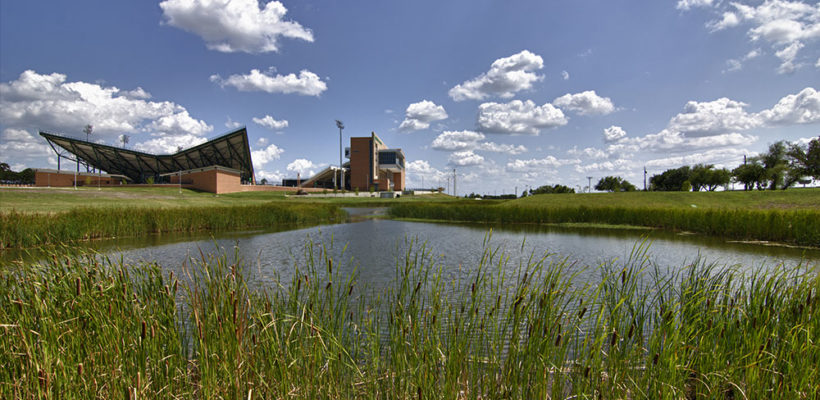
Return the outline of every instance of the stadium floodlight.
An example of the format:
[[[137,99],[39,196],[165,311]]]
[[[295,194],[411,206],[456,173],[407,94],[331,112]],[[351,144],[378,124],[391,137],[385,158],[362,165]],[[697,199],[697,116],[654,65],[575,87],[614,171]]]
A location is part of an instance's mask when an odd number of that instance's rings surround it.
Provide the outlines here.
[[[340,150],[339,167],[341,171],[341,185],[340,189],[343,190],[345,189],[344,171],[343,164],[343,160],[342,137],[342,131],[344,128],[343,122],[339,120],[335,120],[336,125],[339,129],[339,144]]]

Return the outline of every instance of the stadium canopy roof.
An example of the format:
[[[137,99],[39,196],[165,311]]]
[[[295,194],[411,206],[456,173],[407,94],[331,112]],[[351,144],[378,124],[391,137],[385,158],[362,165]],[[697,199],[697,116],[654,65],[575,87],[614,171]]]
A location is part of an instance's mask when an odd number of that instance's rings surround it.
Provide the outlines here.
[[[46,132],[40,132],[55,152],[59,153],[57,146],[74,155],[79,162],[111,174],[123,175],[138,183],[144,183],[150,177],[158,179],[160,175],[216,165],[239,170],[242,182],[253,182],[254,174],[246,127],[241,128],[196,146],[166,155],[155,155],[127,149],[95,143],[84,140]]]

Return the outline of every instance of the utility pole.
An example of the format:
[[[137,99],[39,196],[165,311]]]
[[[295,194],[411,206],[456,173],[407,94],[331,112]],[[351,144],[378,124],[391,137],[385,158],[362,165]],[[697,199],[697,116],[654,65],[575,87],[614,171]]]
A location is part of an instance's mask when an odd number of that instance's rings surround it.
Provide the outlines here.
[[[587,177],[588,181],[588,193],[591,193],[591,182],[592,176],[589,176]]]
[[[342,133],[343,128],[344,130],[344,125],[342,121],[336,119],[336,125],[339,129],[339,142],[340,152],[339,165],[341,172],[341,185],[340,189],[343,190],[345,189],[344,171],[343,164]]]
[[[454,197],[457,196],[456,185],[456,170],[454,167],[453,172],[453,195]]]
[[[645,165],[644,167],[644,174],[643,181],[644,191],[647,191],[647,180],[646,182],[647,175],[647,171]]]

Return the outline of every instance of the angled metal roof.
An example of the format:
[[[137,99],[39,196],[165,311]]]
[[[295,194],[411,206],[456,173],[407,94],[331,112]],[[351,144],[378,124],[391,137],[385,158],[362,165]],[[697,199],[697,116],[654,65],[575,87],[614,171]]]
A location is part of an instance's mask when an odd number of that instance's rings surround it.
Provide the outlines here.
[[[150,177],[154,177],[183,170],[188,170],[216,165],[239,170],[242,182],[253,182],[254,174],[246,127],[242,127],[236,130],[196,146],[169,155],[155,155],[137,151],[100,144],[47,132],[39,132],[57,153],[57,146],[64,149],[74,155],[83,163],[111,174],[120,174],[128,177],[138,184],[144,182]]]

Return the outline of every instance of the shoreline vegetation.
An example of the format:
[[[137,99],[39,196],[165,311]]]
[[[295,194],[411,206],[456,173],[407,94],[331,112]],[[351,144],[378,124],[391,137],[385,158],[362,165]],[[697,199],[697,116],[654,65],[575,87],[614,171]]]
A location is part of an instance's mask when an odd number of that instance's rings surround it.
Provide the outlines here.
[[[189,191],[178,194],[177,189],[149,188],[66,191],[0,190],[0,248],[23,248],[101,238],[136,236],[168,232],[220,231],[265,227],[285,223],[313,224],[339,222],[345,213],[339,207],[389,207],[388,217],[404,219],[513,224],[559,224],[565,226],[601,226],[644,227],[687,232],[722,237],[730,240],[772,242],[808,247],[820,247],[820,189],[792,189],[788,191],[696,192],[644,192],[581,194],[549,194],[530,196],[514,200],[475,201],[442,195],[424,196],[405,196],[399,199],[344,198],[316,199],[265,193],[243,193],[219,196]]]
[[[133,237],[161,233],[209,231],[223,231],[275,226],[285,224],[307,224],[334,223],[344,221],[346,214],[340,207],[327,204],[269,203],[263,204],[189,207],[185,208],[166,208],[84,207],[54,214],[11,212],[0,213],[0,248],[21,248],[115,237]]]
[[[817,265],[751,270],[696,261],[665,275],[649,261],[645,244],[637,244],[629,258],[586,268],[600,273],[596,282],[578,282],[578,266],[555,255],[534,255],[520,264],[510,265],[503,249],[489,247],[487,239],[479,263],[464,267],[464,273],[448,274],[424,244],[407,241],[396,261],[394,282],[378,292],[363,287],[330,256],[332,245],[305,244],[305,263],[263,282],[245,280],[253,262],[225,254],[203,254],[168,274],[156,264],[129,265],[94,254],[54,253],[44,261],[0,270],[0,398],[562,398],[639,399],[739,398],[810,399],[820,394],[820,349],[815,337],[820,328],[820,276]]]
[[[475,222],[495,224],[603,224],[646,227],[689,232],[721,237],[728,239],[765,241],[820,248],[820,209],[804,209],[790,210],[776,209],[762,210],[758,209],[678,208],[660,208],[637,206],[552,206],[548,205],[540,206],[495,205],[455,203],[451,204],[414,204],[407,203],[391,205],[387,214],[392,218],[462,222]]]

